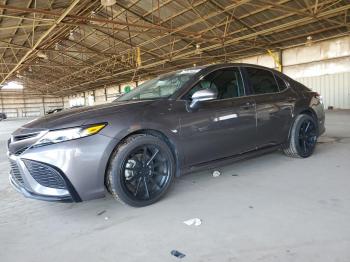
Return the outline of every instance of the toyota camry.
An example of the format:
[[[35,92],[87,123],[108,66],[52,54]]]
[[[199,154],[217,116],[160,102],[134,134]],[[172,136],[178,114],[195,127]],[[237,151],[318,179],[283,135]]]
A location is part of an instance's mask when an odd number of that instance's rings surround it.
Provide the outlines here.
[[[8,155],[11,167],[10,182],[17,191],[30,198],[53,201],[83,201],[102,197],[108,192],[119,201],[134,206],[146,206],[159,200],[167,191],[175,178],[189,172],[206,169],[210,170],[234,161],[281,149],[287,156],[303,158],[308,157],[313,153],[317,139],[325,130],[324,123],[325,119],[322,101],[320,96],[303,85],[275,70],[248,64],[217,64],[208,66],[189,68],[161,75],[144,83],[111,103],[62,111],[42,117],[28,123],[14,132],[8,142]]]

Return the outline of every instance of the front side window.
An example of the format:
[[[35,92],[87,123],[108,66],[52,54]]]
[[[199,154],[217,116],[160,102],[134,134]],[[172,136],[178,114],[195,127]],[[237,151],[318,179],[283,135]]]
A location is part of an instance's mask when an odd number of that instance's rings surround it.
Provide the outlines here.
[[[250,68],[246,68],[246,69],[251,86],[252,90],[254,94],[259,94],[274,93],[279,92],[279,89],[275,79],[272,73],[269,71],[263,69],[248,67]]]
[[[245,95],[245,91],[242,79],[240,72],[238,68],[229,68],[225,69],[221,69],[211,73],[206,76],[200,81],[185,95],[185,99],[190,100],[193,94],[197,91],[204,89],[211,89],[218,94],[217,99],[225,99],[239,97]]]
[[[141,85],[117,99],[116,101],[141,100],[153,99],[170,97],[172,95],[178,90],[196,74],[201,69],[195,68],[193,69],[189,69],[181,70],[174,72],[162,75],[154,79],[147,81]]]

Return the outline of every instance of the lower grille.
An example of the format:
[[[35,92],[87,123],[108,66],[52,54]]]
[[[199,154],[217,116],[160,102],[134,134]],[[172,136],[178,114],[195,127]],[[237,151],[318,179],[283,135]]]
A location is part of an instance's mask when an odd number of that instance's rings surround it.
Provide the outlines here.
[[[23,160],[28,170],[31,175],[37,182],[43,186],[52,188],[61,189],[67,189],[66,183],[58,171],[51,167],[45,164],[39,162],[28,160]]]
[[[17,161],[11,160],[10,159],[10,163],[11,171],[10,172],[12,176],[16,183],[17,183],[21,186],[25,185],[24,184],[24,182],[18,166],[16,162]]]

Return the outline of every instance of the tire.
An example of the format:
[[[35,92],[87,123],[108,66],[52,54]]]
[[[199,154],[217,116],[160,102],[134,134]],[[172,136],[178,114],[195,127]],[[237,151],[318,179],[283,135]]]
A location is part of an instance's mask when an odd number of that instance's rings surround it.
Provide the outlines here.
[[[137,134],[129,137],[117,146],[111,157],[106,176],[106,185],[112,196],[123,203],[136,207],[141,207],[153,204],[159,200],[165,195],[173,181],[176,167],[173,153],[166,142],[155,136],[144,134]]]
[[[316,122],[314,118],[306,114],[302,114],[297,116],[293,124],[292,128],[290,132],[290,137],[288,142],[283,146],[283,150],[286,155],[291,157],[300,158],[305,158],[311,156],[315,148],[317,140],[317,126]]]

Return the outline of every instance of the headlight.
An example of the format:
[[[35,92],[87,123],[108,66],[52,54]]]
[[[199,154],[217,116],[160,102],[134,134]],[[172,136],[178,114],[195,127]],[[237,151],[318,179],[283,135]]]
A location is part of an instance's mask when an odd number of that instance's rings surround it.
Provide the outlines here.
[[[92,125],[73,128],[62,129],[60,130],[55,130],[47,132],[43,137],[34,144],[34,148],[36,146],[41,146],[51,144],[53,144],[65,141],[71,140],[88,136],[96,134],[101,130],[108,124],[104,123],[102,124],[96,124]]]

